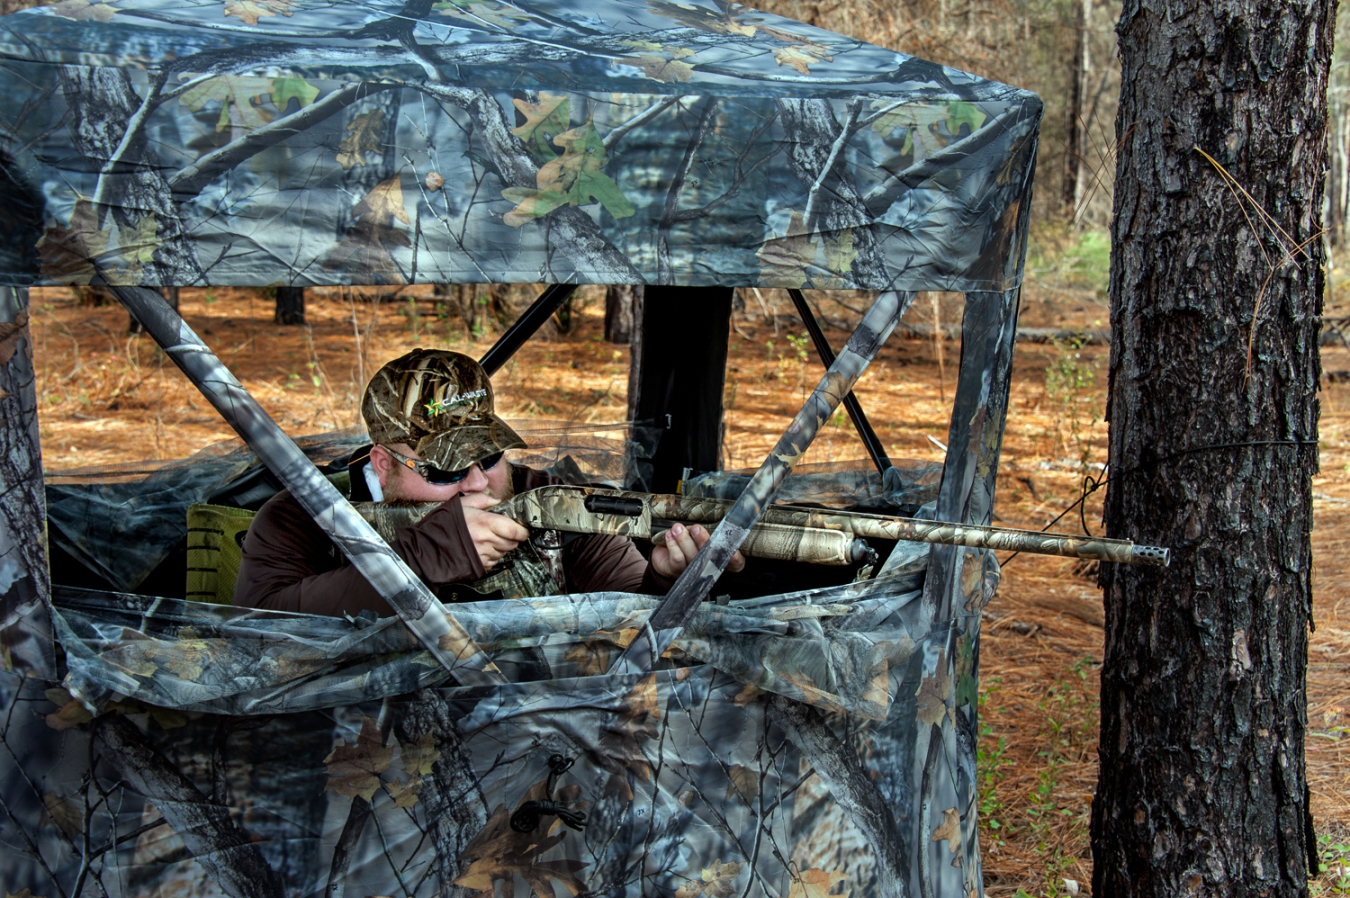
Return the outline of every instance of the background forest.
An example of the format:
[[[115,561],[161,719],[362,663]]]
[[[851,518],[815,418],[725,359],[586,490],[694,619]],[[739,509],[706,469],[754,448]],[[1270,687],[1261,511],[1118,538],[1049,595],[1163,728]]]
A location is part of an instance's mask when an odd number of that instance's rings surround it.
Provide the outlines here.
[[[762,9],[1034,91],[1045,101],[1022,325],[996,513],[1004,526],[1099,529],[1101,494],[1091,492],[1106,454],[1107,271],[1119,71],[1113,30],[1120,8],[1087,0],[758,0]],[[986,611],[982,666],[980,795],[986,890],[989,895],[1087,895],[1090,872],[1086,825],[1096,779],[1097,681],[1103,618],[1093,570],[1063,560],[1021,557],[1009,563],[999,594]],[[379,291],[307,289],[306,328],[274,326],[271,295],[235,289],[183,290],[181,311],[290,434],[354,425],[358,390],[372,369],[408,345],[445,345],[479,355],[532,296],[526,289],[463,285]],[[1332,77],[1327,236],[1332,267],[1323,353],[1322,472],[1315,484],[1316,630],[1310,651],[1308,767],[1324,874],[1312,883],[1313,894],[1350,894],[1350,632],[1350,576],[1331,564],[1350,542],[1350,354],[1345,337],[1345,250],[1350,212],[1350,82],[1345,15],[1341,17]],[[149,341],[126,336],[126,313],[68,290],[33,291],[43,452],[51,469],[186,455],[230,434]],[[581,289],[554,321],[551,337],[531,343],[496,380],[509,415],[604,422],[624,420],[627,347],[603,341],[603,289]],[[733,320],[725,457],[727,467],[755,466],[819,369],[785,294],[745,290]],[[885,443],[898,456],[939,460],[959,347],[945,332],[960,320],[961,298],[932,296],[914,304],[909,330],[898,334],[858,393]],[[841,413],[807,461],[860,458],[863,453]],[[864,303],[850,294],[814,296],[827,325],[849,326]],[[0,13],[37,4],[0,0]]]

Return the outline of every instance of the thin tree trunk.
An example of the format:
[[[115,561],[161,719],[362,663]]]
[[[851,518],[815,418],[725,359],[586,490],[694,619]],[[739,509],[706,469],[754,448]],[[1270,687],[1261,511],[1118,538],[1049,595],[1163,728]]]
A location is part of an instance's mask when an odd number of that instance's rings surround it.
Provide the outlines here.
[[[278,286],[276,290],[274,323],[285,325],[301,325],[306,324],[304,306],[304,287]]]
[[[1305,788],[1306,651],[1311,599],[1311,476],[1317,469],[1318,318],[1325,286],[1319,233],[1325,160],[1326,90],[1335,2],[1318,0],[1296,7],[1252,0],[1173,0],[1147,5],[1127,0],[1119,27],[1123,88],[1116,129],[1124,138],[1117,166],[1111,278],[1110,478],[1105,513],[1108,535],[1173,548],[1170,569],[1103,566],[1106,626],[1101,695],[1100,780],[1092,810],[1093,896],[1305,895],[1312,834]],[[1287,244],[1250,209],[1244,210],[1202,150],[1223,165],[1303,251],[1285,264]]]
[[[605,305],[604,332],[606,341],[616,344],[627,344],[632,342],[636,331],[637,313],[637,291],[641,288],[631,285],[613,285],[606,288]]]
[[[1076,226],[1081,215],[1081,206],[1085,192],[1086,136],[1085,106],[1089,90],[1092,0],[1080,0],[1076,46],[1074,55],[1070,94],[1067,106],[1068,120],[1066,124],[1067,141],[1063,190],[1063,201],[1067,218]]]

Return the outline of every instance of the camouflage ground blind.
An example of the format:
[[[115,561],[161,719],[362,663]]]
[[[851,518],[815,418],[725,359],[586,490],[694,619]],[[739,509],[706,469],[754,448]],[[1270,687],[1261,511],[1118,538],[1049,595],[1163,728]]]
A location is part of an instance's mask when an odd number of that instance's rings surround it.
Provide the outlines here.
[[[702,605],[704,568],[675,589],[696,601],[675,625],[654,627],[669,602],[607,592],[438,608],[400,575],[384,544],[176,315],[147,301],[138,286],[471,282],[586,282],[871,289],[884,292],[762,469],[728,492],[741,511],[716,537],[721,560],[784,484],[812,438],[921,289],[965,292],[960,374],[941,476],[909,477],[890,499],[945,522],[989,524],[1005,409],[1041,103],[1031,94],[719,0],[608,2],[217,0],[64,0],[0,19],[0,191],[0,285],[109,284],[311,513],[342,524],[341,548],[404,599],[399,618],[351,621],[252,611],[145,595],[146,559],[119,547],[178,538],[162,508],[208,499],[222,483],[249,485],[253,460],[207,455],[167,489],[152,476],[97,484],[51,481],[53,544],[96,560],[104,588],[53,587],[7,523],[0,530],[0,831],[7,893],[25,898],[96,895],[362,896],[819,898],[980,895],[976,813],[979,613],[998,581],[992,552],[901,544],[874,579]],[[0,287],[0,381],[5,459],[36,473],[36,424],[23,292]],[[840,469],[797,493],[875,509],[888,485]],[[6,522],[47,513],[21,477],[0,498]]]

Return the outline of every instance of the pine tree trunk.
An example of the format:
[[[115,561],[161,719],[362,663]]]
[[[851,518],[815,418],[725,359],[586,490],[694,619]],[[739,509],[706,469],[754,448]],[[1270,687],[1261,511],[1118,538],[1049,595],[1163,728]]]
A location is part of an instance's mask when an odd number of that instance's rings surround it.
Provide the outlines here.
[[[302,325],[306,323],[304,308],[304,287],[278,286],[276,290],[274,323],[288,325]]]
[[[1247,0],[1171,0],[1149,5],[1127,0],[1119,28],[1122,76],[1111,276],[1110,482],[1105,511],[1108,534],[1173,548],[1171,568],[1103,567],[1107,628],[1101,690],[1100,781],[1092,810],[1093,896],[1305,895],[1311,831],[1305,787],[1304,739],[1306,651],[1311,599],[1311,476],[1317,469],[1318,323],[1324,286],[1320,232],[1326,131],[1326,91],[1335,3],[1325,0],[1294,6]],[[1288,264],[1281,262],[1290,245],[1249,208],[1244,212],[1220,173],[1198,150],[1212,155],[1304,251]]]
[[[628,344],[632,342],[636,327],[637,292],[642,288],[632,285],[612,285],[606,288],[605,303],[604,330],[605,341],[616,344]]]

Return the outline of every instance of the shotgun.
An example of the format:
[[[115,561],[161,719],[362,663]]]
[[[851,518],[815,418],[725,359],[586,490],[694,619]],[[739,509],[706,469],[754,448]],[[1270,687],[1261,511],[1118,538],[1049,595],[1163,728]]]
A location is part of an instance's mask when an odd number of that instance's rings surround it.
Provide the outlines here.
[[[1171,550],[1121,540],[939,522],[900,517],[785,506],[769,506],[740,548],[746,556],[846,566],[861,561],[875,562],[876,554],[864,539],[899,540],[1088,559],[1106,562],[1168,566]],[[636,539],[653,539],[675,522],[716,524],[733,504],[729,501],[554,484],[522,493],[490,509],[534,530],[621,535]],[[440,505],[436,503],[402,506],[358,502],[357,508],[387,541],[400,529],[420,520]]]

